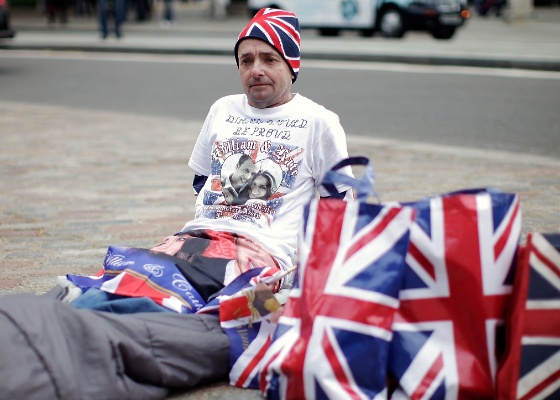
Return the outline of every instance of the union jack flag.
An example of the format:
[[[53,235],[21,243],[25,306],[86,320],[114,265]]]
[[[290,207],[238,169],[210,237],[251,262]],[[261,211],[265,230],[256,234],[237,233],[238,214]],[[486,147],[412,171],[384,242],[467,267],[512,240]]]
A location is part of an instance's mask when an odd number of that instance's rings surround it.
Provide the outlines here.
[[[240,349],[243,348],[243,352],[235,359],[230,360],[231,367],[229,376],[230,380],[230,385],[239,387],[259,389],[258,375],[262,367],[264,357],[272,341],[272,338],[277,325],[271,322],[267,319],[263,319],[250,325],[241,326],[236,328],[223,328],[230,338],[230,343]]]
[[[230,385],[247,388],[258,388],[258,373],[262,364],[262,359],[269,346],[276,325],[269,321],[269,314],[279,308],[280,304],[275,300],[272,293],[266,285],[281,280],[289,271],[281,271],[276,268],[267,267],[248,270],[240,275],[226,287],[202,309],[197,313],[219,313],[221,327],[228,336],[230,343]]]
[[[411,229],[409,250],[406,259],[402,291],[399,295],[400,305],[394,319],[389,371],[399,380],[399,386],[392,398],[435,399],[493,398],[496,366],[496,331],[503,322],[506,307],[511,291],[512,270],[521,230],[521,214],[518,195],[476,190],[471,192],[454,193],[423,200],[414,204],[416,217]]]
[[[507,348],[503,363],[498,372],[498,398],[503,400],[560,399],[560,234],[548,234],[530,233],[517,266],[514,287],[514,297],[508,320]]]
[[[270,398],[297,399],[376,399],[386,397],[385,368],[391,333],[392,318],[398,305],[398,296],[413,209],[396,205],[383,207],[356,201],[345,202],[333,199],[323,199],[311,202],[306,208],[298,246],[299,260],[298,281],[291,291],[274,336],[274,340],[264,358],[260,379],[260,390]]]
[[[296,77],[300,68],[300,35],[298,19],[294,13],[283,10],[270,8],[260,10],[242,31],[239,35],[238,41],[246,37],[257,37],[267,42],[280,52],[290,66]]]

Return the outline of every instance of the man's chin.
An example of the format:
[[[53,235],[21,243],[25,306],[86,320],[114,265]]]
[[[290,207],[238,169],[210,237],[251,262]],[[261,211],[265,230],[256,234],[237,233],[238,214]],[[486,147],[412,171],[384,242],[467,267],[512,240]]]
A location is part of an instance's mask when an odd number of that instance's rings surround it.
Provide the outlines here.
[[[249,103],[251,106],[259,108],[265,108],[272,104],[271,99],[271,97],[267,95],[256,95],[253,93],[249,93],[248,95]]]
[[[257,98],[261,98],[270,96],[272,92],[271,88],[268,86],[254,86],[249,89],[249,94],[254,97]]]

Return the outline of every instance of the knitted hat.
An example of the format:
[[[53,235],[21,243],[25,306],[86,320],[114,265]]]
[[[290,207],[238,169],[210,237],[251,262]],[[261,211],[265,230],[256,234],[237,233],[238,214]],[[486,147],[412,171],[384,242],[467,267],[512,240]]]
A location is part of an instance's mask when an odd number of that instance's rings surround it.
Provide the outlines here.
[[[241,32],[237,40],[234,50],[237,65],[239,68],[238,49],[239,45],[242,40],[250,38],[259,39],[267,43],[276,49],[288,64],[294,76],[292,82],[296,81],[298,75],[300,64],[300,34],[299,21],[294,13],[278,9],[268,8],[264,8],[259,11]]]

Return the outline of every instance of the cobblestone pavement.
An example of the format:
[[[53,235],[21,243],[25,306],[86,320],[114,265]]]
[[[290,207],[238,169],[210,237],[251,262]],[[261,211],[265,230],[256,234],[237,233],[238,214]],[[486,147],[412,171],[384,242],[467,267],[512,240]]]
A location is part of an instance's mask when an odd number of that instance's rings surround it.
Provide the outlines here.
[[[43,293],[54,285],[56,276],[68,273],[91,274],[99,269],[108,246],[113,244],[137,247],[152,247],[160,239],[179,230],[193,214],[194,197],[190,187],[192,173],[187,166],[187,160],[202,122],[88,111],[53,106],[0,102],[0,126],[2,130],[2,144],[0,150],[1,189],[0,213],[0,296],[18,292]],[[491,187],[521,194],[524,237],[528,231],[560,232],[560,159],[427,145],[354,137],[348,132],[349,151],[351,155],[366,155],[372,160],[377,174],[376,189],[382,201],[404,201],[464,188]],[[236,390],[223,383],[192,392],[174,395],[173,399],[242,399],[261,398],[257,391]]]

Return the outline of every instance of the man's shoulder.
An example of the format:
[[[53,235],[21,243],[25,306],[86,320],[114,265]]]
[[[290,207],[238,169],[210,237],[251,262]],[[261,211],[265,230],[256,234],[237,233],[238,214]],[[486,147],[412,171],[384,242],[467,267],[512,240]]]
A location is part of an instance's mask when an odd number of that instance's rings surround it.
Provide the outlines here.
[[[245,97],[245,94],[231,94],[222,97],[215,101],[214,105],[235,104],[240,104],[244,101]]]
[[[305,110],[305,112],[319,116],[323,118],[333,118],[337,120],[339,119],[337,114],[331,110],[309,98],[302,95],[298,93],[294,98],[294,105],[300,110]]]

